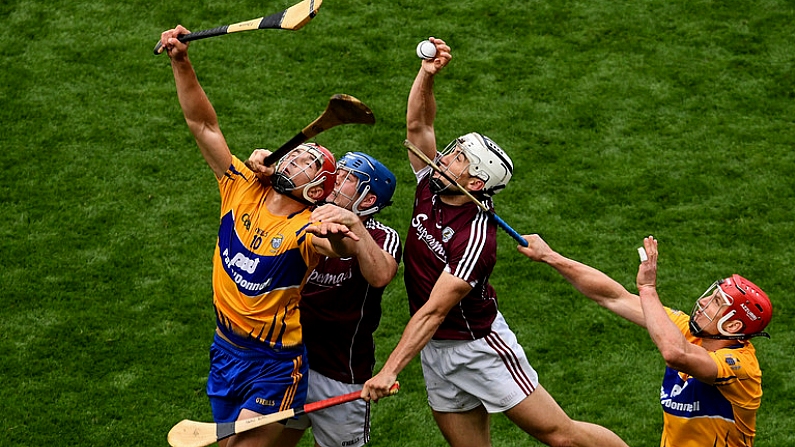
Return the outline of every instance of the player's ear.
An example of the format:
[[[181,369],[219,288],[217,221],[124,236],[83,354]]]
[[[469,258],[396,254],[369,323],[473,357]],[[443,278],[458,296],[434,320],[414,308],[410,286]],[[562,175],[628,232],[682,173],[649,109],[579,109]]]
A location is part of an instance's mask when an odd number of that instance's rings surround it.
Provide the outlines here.
[[[476,177],[471,177],[469,181],[467,183],[468,189],[471,191],[478,191],[482,190],[485,186],[485,182],[481,179]]]
[[[316,201],[320,200],[323,196],[323,192],[324,192],[322,185],[315,185],[310,188],[306,193],[307,196],[314,201]]]
[[[376,202],[378,197],[371,193],[367,193],[367,194],[360,204],[358,209],[368,209],[372,207]]]
[[[728,321],[723,324],[723,329],[728,332],[733,333],[739,333],[743,331],[744,327],[744,323],[740,320],[735,319]]]

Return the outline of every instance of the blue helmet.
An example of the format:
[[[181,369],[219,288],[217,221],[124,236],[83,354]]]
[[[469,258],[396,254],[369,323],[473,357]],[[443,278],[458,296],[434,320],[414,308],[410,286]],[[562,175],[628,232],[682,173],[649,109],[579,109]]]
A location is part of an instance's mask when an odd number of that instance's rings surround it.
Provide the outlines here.
[[[391,200],[396,188],[396,178],[392,172],[376,159],[362,152],[348,152],[337,161],[337,169],[343,168],[354,174],[358,178],[357,190],[358,198],[352,207],[352,211],[359,216],[369,215],[375,213],[392,204]],[[376,195],[376,201],[372,207],[362,210],[358,207],[368,192]]]

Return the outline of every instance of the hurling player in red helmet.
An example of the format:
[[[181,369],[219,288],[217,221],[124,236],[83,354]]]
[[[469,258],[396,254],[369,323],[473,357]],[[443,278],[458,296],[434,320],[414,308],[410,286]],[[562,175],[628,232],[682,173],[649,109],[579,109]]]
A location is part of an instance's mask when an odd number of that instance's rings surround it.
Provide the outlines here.
[[[638,296],[632,293],[600,271],[561,255],[553,250],[537,235],[523,236],[528,242],[528,248],[519,246],[518,250],[533,260],[549,264],[584,295],[624,318],[646,328],[667,363],[660,394],[664,423],[660,446],[691,447],[713,446],[728,447],[752,447],[754,443],[756,414],[761,402],[761,371],[751,339],[758,336],[770,337],[764,330],[772,317],[772,305],[767,295],[756,285],[742,276],[735,274],[715,282],[698,298],[690,315],[666,307],[661,303],[656,289],[658,248],[656,240],[650,236],[645,238],[637,280]]]
[[[188,56],[188,46],[176,38],[189,32],[183,26],[161,33],[161,40],[170,59],[178,97],[187,124],[204,158],[216,177],[220,195],[220,222],[213,259],[213,306],[216,318],[216,329],[210,351],[210,369],[206,390],[216,423],[226,423],[304,406],[306,397],[308,368],[297,306],[305,276],[325,256],[337,257],[349,255],[345,239],[358,240],[358,236],[343,224],[330,219],[312,225],[311,212],[315,203],[324,199],[333,189],[336,178],[336,163],[331,153],[320,145],[302,144],[282,158],[276,167],[268,166],[255,173],[231,152],[219,125],[216,113],[198,80]],[[273,424],[238,434],[218,442],[223,447],[230,443],[239,447],[271,445],[281,433],[282,424]]]
[[[274,190],[295,200],[311,205],[321,202],[333,191],[336,180],[336,168],[334,156],[328,149],[315,143],[304,143],[285,155],[276,165],[273,174],[268,178]],[[262,180],[268,179],[267,175],[263,175],[267,168],[260,165],[261,170],[256,171]],[[269,152],[262,151],[263,156]]]

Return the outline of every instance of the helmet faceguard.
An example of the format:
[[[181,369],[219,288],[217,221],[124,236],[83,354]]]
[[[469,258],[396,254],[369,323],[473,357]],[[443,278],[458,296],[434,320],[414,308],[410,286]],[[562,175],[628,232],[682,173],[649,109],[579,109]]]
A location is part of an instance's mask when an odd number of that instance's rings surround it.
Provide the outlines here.
[[[445,183],[442,179],[443,176],[450,182],[457,182],[461,176],[465,171],[464,167],[458,172],[452,172],[450,164],[444,164],[440,163],[440,177],[431,176],[429,180],[429,189],[433,194],[456,195],[462,195],[463,193],[457,188],[452,186],[452,183]],[[443,158],[457,151],[458,151],[466,156],[463,150],[457,146],[457,140],[453,140],[444,150],[441,154],[442,159]]]
[[[480,179],[484,182],[484,188],[479,193],[487,197],[491,197],[504,189],[512,177],[513,163],[510,157],[495,143],[487,137],[476,132],[472,132],[456,139],[445,148],[444,154],[450,153],[457,147],[461,149],[469,161],[469,174]]]
[[[743,340],[758,336],[770,337],[764,330],[772,317],[772,305],[767,295],[755,284],[739,275],[735,274],[730,277],[716,281],[707,290],[696,302],[690,317],[690,328],[693,335],[703,338]],[[695,321],[697,315],[702,315],[711,322],[718,318],[716,325],[720,335],[703,334],[703,329]],[[743,325],[741,332],[730,333],[724,329],[724,323],[738,319]],[[719,300],[717,309],[711,317],[707,311],[715,300]],[[708,301],[704,301],[704,297],[711,297]]]
[[[333,190],[336,180],[336,166],[333,154],[324,147],[314,143],[306,143],[300,145],[280,159],[276,166],[276,171],[271,178],[272,187],[278,192],[293,197],[292,191],[302,189],[302,201],[310,204],[314,204],[325,199]],[[313,199],[308,194],[309,190],[316,186],[322,186],[323,194],[318,198]],[[298,161],[304,153],[310,154],[308,159]],[[299,182],[305,182],[298,185]]]
[[[396,188],[396,178],[392,172],[376,159],[366,154],[359,152],[348,152],[337,163],[338,173],[340,169],[348,172],[340,185],[342,185],[347,181],[356,181],[356,197],[351,197],[342,193],[339,189],[335,189],[335,194],[343,197],[352,202],[351,211],[360,216],[373,214],[390,205],[392,197]],[[372,207],[365,209],[358,208],[369,192],[376,196],[376,200]]]

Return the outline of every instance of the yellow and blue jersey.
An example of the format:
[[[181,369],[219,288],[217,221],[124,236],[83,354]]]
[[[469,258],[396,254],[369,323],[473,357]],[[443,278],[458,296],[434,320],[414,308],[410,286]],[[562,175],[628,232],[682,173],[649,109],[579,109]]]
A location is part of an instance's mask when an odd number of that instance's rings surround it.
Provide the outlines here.
[[[221,206],[219,232],[213,260],[213,289],[218,328],[232,342],[243,347],[261,350],[267,348],[274,352],[299,346],[302,342],[298,306],[301,289],[308,271],[316,265],[320,257],[312,243],[312,235],[305,232],[311,212],[308,208],[288,216],[273,215],[266,209],[265,198],[270,194],[276,194],[271,187],[263,185],[239,159],[233,157],[232,163],[223,177],[219,179]]]
[[[761,382],[761,371],[753,345],[749,342],[738,341],[736,345],[709,353],[718,368],[718,374],[714,385],[710,385],[670,368],[666,368],[661,391],[661,402],[664,413],[664,425],[660,447],[700,447],[704,446],[727,447],[752,447],[755,434],[756,412],[760,405],[762,393]],[[689,316],[679,311],[666,309],[671,318],[690,343],[701,345],[701,340],[689,332]]]

